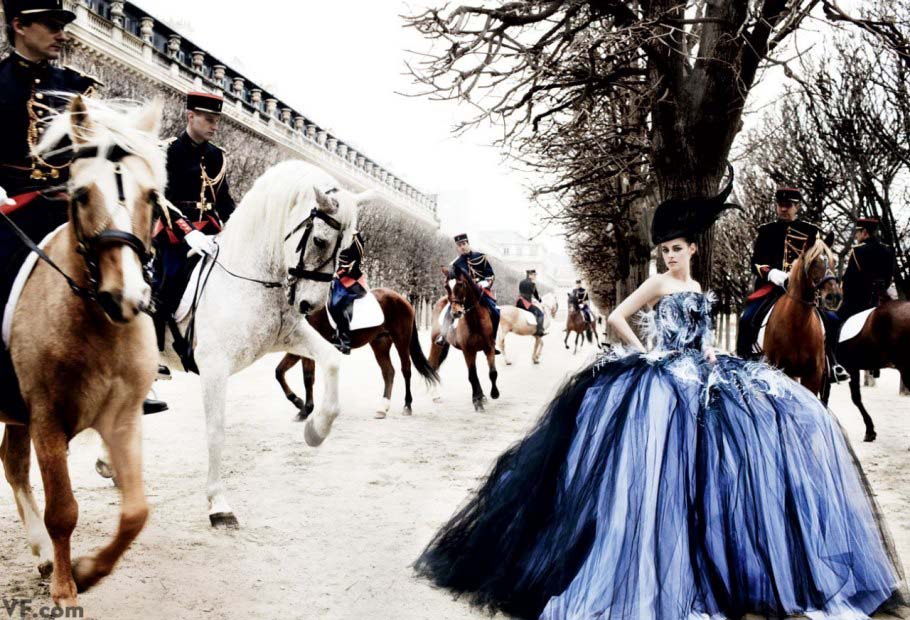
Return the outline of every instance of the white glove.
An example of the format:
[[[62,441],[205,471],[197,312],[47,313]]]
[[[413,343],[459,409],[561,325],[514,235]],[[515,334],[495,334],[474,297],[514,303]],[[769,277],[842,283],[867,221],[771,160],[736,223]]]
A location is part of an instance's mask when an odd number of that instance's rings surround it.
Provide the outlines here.
[[[15,204],[14,200],[9,199],[7,193],[3,187],[0,187],[0,206],[11,206]]]
[[[771,269],[768,274],[767,279],[774,284],[782,288],[786,288],[789,275],[781,270],[775,269]]]
[[[193,230],[184,237],[184,240],[191,249],[189,254],[197,253],[211,257],[215,255],[217,251],[217,246],[212,237],[197,230]]]
[[[478,282],[479,286],[484,289],[489,289],[491,285],[491,283],[487,280],[482,280]]]

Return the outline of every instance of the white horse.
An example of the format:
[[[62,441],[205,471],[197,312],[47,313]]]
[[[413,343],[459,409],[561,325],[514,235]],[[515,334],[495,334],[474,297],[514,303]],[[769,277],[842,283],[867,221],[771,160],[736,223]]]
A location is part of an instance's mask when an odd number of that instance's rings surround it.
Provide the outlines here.
[[[543,338],[536,335],[536,317],[529,311],[510,305],[500,306],[501,315],[498,336],[498,347],[502,354],[506,365],[511,365],[512,363],[508,356],[505,344],[505,336],[510,333],[522,336],[533,336],[535,340],[532,355],[532,360],[535,365],[539,363],[543,347]],[[558,303],[553,293],[546,293],[539,304],[544,312],[544,332],[548,330],[552,318],[554,318],[558,309]]]
[[[216,264],[207,263],[200,276],[206,282],[195,312],[195,360],[200,374],[206,419],[209,465],[207,488],[210,521],[213,527],[240,527],[228,502],[220,472],[225,439],[225,413],[228,378],[271,352],[288,352],[316,360],[323,372],[324,394],[322,404],[306,423],[304,438],[309,446],[318,446],[325,440],[339,411],[338,379],[341,354],[306,321],[302,312],[318,309],[326,302],[330,279],[336,269],[339,251],[350,245],[356,227],[357,207],[369,201],[373,192],[354,194],[343,189],[337,181],[322,169],[302,161],[287,161],[271,167],[254,183],[216,240],[219,247]],[[171,368],[184,369],[168,332],[163,359]],[[275,283],[287,280],[290,267],[304,272],[292,287],[269,287],[246,278]],[[190,320],[188,315],[178,325],[184,334]],[[196,290],[192,279],[184,299]]]

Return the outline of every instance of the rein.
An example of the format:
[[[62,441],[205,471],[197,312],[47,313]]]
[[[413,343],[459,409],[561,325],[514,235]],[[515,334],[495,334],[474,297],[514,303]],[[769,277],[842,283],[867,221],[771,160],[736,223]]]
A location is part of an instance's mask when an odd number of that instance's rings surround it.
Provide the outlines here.
[[[838,279],[831,269],[828,256],[823,251],[818,258],[822,260],[825,270],[823,277],[818,282],[812,282],[809,279],[809,269],[811,264],[804,260],[804,257],[800,257],[801,263],[801,270],[805,279],[812,285],[814,293],[814,297],[812,301],[806,300],[791,294],[788,287],[785,291],[786,296],[800,303],[811,307],[820,308],[821,289],[827,282]]]
[[[319,282],[331,282],[334,277],[334,271],[330,272],[322,271],[329,263],[334,267],[342,241],[343,235],[338,236],[333,251],[329,257],[313,269],[306,269],[304,263],[306,247],[313,230],[313,225],[317,219],[322,221],[335,231],[341,231],[343,227],[341,222],[327,214],[317,208],[313,208],[308,216],[286,235],[285,241],[289,240],[293,235],[303,229],[303,234],[296,250],[298,254],[298,261],[297,265],[288,269],[287,284],[289,288],[288,293],[288,303],[293,305],[296,294],[296,289],[300,280],[305,280]]]

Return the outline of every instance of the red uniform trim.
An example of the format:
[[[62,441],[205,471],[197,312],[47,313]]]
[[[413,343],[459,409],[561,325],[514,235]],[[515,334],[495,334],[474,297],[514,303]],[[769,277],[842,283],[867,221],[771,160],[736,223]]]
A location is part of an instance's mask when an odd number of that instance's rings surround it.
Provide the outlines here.
[[[9,215],[24,207],[36,199],[41,193],[37,191],[34,191],[10,197],[10,199],[14,201],[15,205],[4,205],[0,206],[0,210],[4,215]]]
[[[345,275],[346,276],[339,276],[339,281],[346,290],[355,284],[359,284],[366,289],[367,288],[367,283],[365,275],[363,275],[358,279],[354,279],[350,277]]]
[[[201,230],[211,223],[219,233],[221,228],[217,221],[211,216],[206,216],[207,219],[195,222],[189,223],[183,218],[176,220],[175,225],[179,227],[184,236],[194,230]],[[164,230],[166,230],[169,243],[173,245],[180,243],[182,239],[178,238],[176,234],[171,229],[167,229],[163,220],[159,218],[156,222],[154,227],[152,236],[156,237]]]
[[[773,291],[775,285],[771,283],[767,283],[758,288],[755,292],[748,296],[747,301],[751,301],[763,298]]]

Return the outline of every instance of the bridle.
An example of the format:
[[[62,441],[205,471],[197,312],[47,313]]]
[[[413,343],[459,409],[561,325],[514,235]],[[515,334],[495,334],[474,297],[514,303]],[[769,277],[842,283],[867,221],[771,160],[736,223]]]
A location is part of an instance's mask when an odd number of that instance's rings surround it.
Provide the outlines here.
[[[318,282],[331,282],[334,277],[334,267],[344,235],[338,235],[331,255],[313,269],[307,269],[304,264],[304,259],[307,245],[317,219],[322,221],[335,231],[341,231],[343,227],[341,222],[317,208],[313,208],[308,215],[285,236],[287,242],[291,237],[302,229],[303,233],[296,249],[298,256],[298,261],[296,265],[288,269],[287,285],[289,288],[287,296],[289,305],[293,306],[298,283],[302,280]],[[331,263],[333,271],[324,271],[325,267]],[[338,190],[332,188],[325,193],[330,194]]]
[[[821,278],[817,281],[812,281],[809,272],[813,261],[806,261],[804,256],[801,257],[802,261],[801,269],[804,277],[811,285],[814,293],[812,302],[793,295],[787,290],[786,295],[802,304],[821,308],[822,288],[827,282],[838,279],[831,266],[829,255],[824,251],[816,258],[821,261],[824,268],[824,272]]]
[[[462,306],[462,314],[466,315],[471,311],[476,308],[479,303],[479,298],[470,305],[468,305],[464,298],[460,299],[456,299],[454,296],[454,290],[455,286],[449,286],[448,281],[446,285],[448,296],[448,301],[451,306],[456,304]],[[456,285],[461,283],[463,287],[474,286],[477,288],[473,283],[468,283],[459,278],[460,279],[456,279]]]
[[[89,235],[82,229],[78,215],[78,205],[86,195],[86,191],[81,189],[73,193],[69,200],[70,220],[77,242],[77,251],[84,259],[89,284],[87,288],[70,283],[71,288],[80,296],[96,301],[100,284],[99,257],[104,249],[112,247],[128,247],[136,253],[143,268],[143,277],[146,283],[150,284],[152,280],[152,255],[145,243],[133,233],[108,227],[112,222],[112,217],[104,224],[104,228]],[[115,145],[105,156],[100,155],[97,146],[75,150],[73,161],[103,157],[115,165],[114,173],[117,190],[117,206],[127,209],[121,160],[132,154],[121,147]]]

